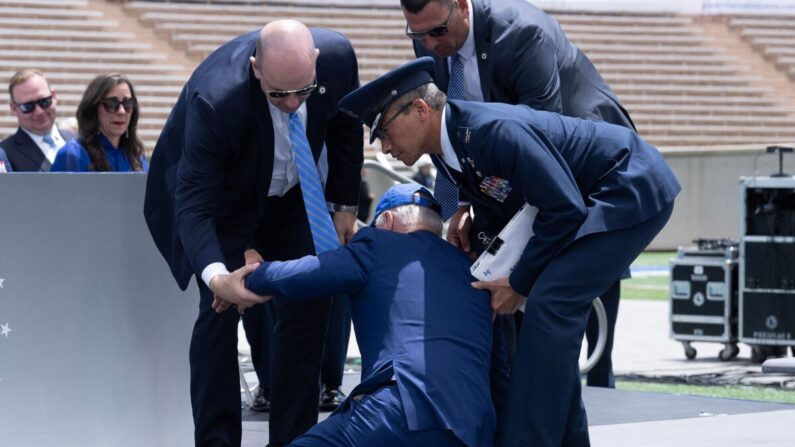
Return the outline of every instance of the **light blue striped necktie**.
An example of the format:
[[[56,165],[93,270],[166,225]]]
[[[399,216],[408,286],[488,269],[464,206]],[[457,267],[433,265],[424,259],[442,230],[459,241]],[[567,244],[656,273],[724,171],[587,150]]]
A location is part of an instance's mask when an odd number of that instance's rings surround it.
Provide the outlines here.
[[[289,135],[293,151],[302,192],[305,207],[317,255],[337,248],[340,244],[333,223],[326,205],[324,193],[320,183],[317,168],[306,135],[304,127],[298,114],[294,112],[289,115]]]
[[[445,221],[451,217],[458,208],[458,198],[459,200],[458,187],[442,174],[438,172],[437,173],[434,189],[434,195],[441,206],[441,216]],[[459,55],[457,53],[450,57],[450,74],[447,93],[449,99],[458,100],[464,99],[464,83],[463,64]]]
[[[55,148],[56,146],[55,140],[53,138],[49,133],[48,135],[46,135],[42,138],[43,142],[47,143],[51,148]]]

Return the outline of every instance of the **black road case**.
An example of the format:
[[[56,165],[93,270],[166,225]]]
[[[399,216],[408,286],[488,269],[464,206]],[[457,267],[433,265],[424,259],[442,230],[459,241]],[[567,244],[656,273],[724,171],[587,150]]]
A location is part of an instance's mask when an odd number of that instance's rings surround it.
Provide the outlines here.
[[[752,346],[752,362],[761,363],[768,357],[786,355],[787,345],[795,352],[795,177],[741,177],[740,182],[740,231],[741,235],[739,277],[739,340]]]
[[[738,247],[736,242],[727,240],[699,240],[696,247],[680,247],[676,258],[670,260],[670,335],[673,339],[681,342],[684,348],[686,357],[693,360],[698,352],[691,345],[692,341],[722,343],[724,347],[719,354],[719,359],[725,361],[735,358],[739,351],[737,321],[738,287]]]

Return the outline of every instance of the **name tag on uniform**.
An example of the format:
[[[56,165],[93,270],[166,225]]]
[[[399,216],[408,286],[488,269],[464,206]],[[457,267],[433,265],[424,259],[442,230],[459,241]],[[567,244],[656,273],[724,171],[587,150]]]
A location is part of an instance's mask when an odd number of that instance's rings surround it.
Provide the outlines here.
[[[487,195],[502,203],[508,196],[512,189],[508,180],[493,176],[491,176],[484,179],[479,186],[480,190]]]

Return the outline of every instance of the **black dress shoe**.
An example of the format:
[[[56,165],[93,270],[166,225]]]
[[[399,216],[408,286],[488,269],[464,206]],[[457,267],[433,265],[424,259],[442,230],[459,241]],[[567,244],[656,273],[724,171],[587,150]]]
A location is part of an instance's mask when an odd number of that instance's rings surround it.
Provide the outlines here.
[[[332,411],[336,409],[340,406],[342,402],[345,398],[345,394],[338,388],[332,388],[330,389],[324,388],[320,395],[319,409],[322,411]]]
[[[263,388],[258,387],[254,397],[253,402],[250,403],[249,408],[251,411],[258,412],[269,412],[270,408],[270,404],[269,397]]]

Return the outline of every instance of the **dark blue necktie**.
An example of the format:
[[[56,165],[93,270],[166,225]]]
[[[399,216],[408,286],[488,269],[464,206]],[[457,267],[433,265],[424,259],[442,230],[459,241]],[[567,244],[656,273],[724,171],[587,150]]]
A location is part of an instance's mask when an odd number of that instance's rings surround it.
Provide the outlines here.
[[[317,168],[309,146],[304,127],[297,113],[291,113],[289,117],[289,134],[302,192],[305,207],[317,255],[336,248],[340,246],[326,203],[324,193],[320,184]]]
[[[441,206],[441,211],[442,219],[446,221],[454,214],[458,207],[458,188],[445,176],[437,172],[434,190],[434,195]],[[457,53],[450,57],[450,74],[447,94],[449,99],[464,99],[464,83],[463,64],[459,55]]]

